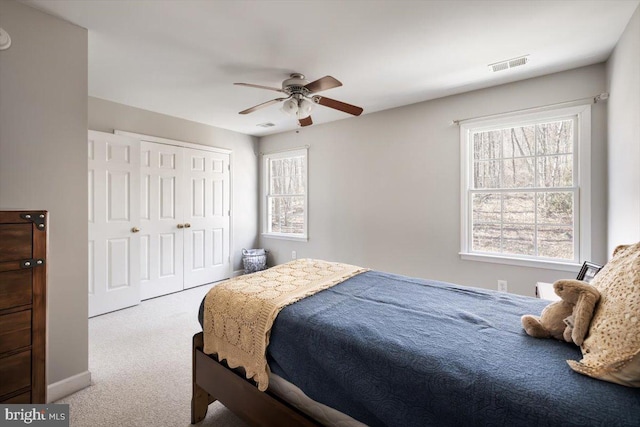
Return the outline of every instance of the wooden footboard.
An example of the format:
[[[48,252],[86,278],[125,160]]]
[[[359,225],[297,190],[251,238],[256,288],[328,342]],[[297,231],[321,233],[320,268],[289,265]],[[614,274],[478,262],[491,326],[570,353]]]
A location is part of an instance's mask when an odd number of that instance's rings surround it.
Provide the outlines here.
[[[191,405],[191,423],[194,424],[204,419],[207,412],[208,405],[216,400],[220,402],[239,417],[252,426],[276,427],[291,426],[309,427],[322,425],[267,391],[261,393],[254,383],[246,379],[240,374],[215,359],[203,353],[203,333],[201,332],[193,336],[192,377],[193,391]]]

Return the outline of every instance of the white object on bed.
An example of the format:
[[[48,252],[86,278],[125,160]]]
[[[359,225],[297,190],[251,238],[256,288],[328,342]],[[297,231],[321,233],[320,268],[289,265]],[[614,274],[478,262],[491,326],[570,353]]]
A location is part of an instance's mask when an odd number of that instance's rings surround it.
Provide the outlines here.
[[[551,301],[557,301],[561,299],[555,292],[552,283],[541,282],[537,282],[536,287],[536,294],[539,298]]]
[[[337,427],[367,427],[366,425],[339,411],[309,398],[302,390],[293,384],[273,373],[270,373],[268,390],[311,417],[326,426]]]

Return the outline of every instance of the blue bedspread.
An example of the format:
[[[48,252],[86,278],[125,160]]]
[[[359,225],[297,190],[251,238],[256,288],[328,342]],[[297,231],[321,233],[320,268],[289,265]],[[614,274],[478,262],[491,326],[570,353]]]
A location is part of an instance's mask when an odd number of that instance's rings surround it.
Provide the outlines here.
[[[274,322],[268,356],[272,371],[298,386],[313,399],[335,408],[371,426],[607,426],[640,425],[640,391],[586,377],[572,371],[564,360],[582,358],[577,347],[551,339],[537,339],[527,336],[521,327],[520,316],[527,313],[538,314],[547,302],[525,297],[371,271],[284,308]]]

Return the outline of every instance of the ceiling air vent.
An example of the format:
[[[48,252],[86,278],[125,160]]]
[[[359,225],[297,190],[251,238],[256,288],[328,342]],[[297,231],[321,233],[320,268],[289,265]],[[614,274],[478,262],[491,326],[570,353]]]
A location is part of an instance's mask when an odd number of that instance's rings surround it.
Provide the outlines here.
[[[264,122],[266,123],[257,124],[256,126],[265,128],[274,127],[275,125],[274,123],[268,122]]]
[[[501,71],[519,66],[524,65],[528,62],[528,55],[518,57],[490,64],[487,66],[494,72]]]

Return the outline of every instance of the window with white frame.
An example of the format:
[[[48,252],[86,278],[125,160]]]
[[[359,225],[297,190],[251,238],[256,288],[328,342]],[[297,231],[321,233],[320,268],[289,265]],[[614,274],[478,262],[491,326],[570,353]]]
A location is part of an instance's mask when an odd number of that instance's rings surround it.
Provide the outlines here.
[[[565,264],[577,264],[589,256],[590,244],[588,231],[590,227],[590,106],[578,106],[533,113],[512,115],[483,120],[472,120],[461,124],[462,166],[462,257],[506,262],[519,260]]]
[[[263,192],[264,196],[263,221],[263,234],[268,236],[299,239],[307,239],[307,221],[308,215],[307,192],[307,170],[308,158],[307,149],[298,149],[263,155]]]

